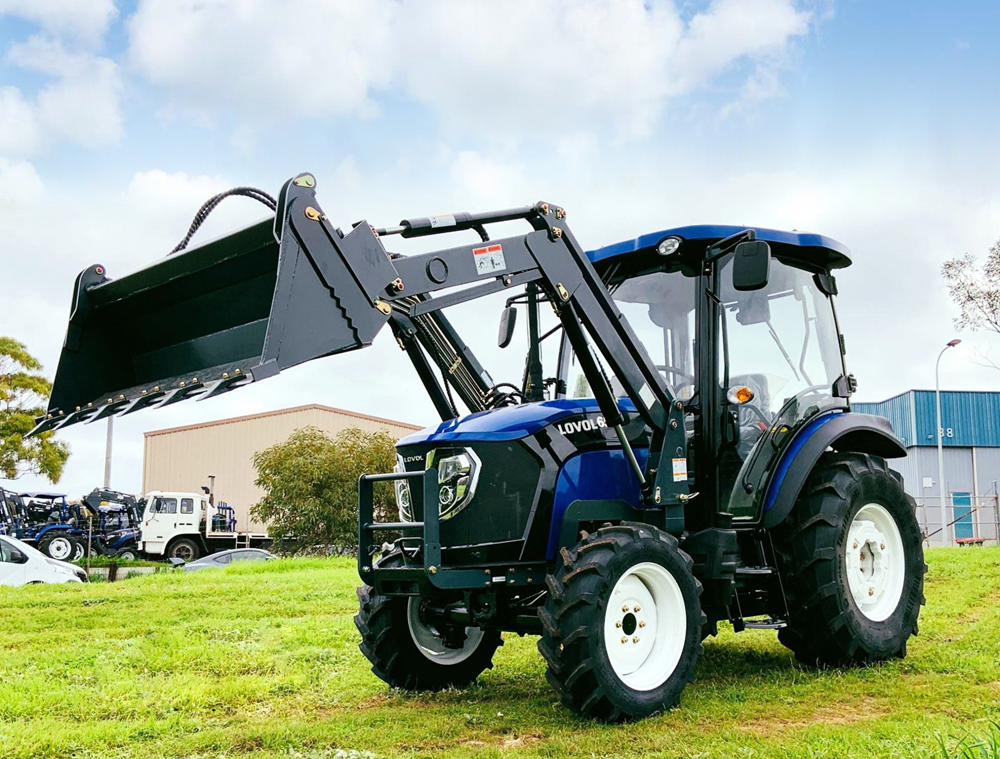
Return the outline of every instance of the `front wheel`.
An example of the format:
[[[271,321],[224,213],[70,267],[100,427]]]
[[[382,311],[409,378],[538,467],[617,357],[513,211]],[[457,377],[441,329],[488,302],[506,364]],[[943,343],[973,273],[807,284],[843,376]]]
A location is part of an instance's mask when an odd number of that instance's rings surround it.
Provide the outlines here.
[[[548,577],[549,597],[539,614],[544,628],[538,648],[548,664],[547,677],[567,707],[582,715],[611,722],[644,717],[678,704],[682,690],[691,681],[699,654],[705,617],[700,606],[701,585],[692,573],[692,559],[679,549],[676,538],[648,525],[626,524],[601,528],[561,554],[556,572]]]
[[[453,625],[441,627],[424,614],[425,601],[418,597],[390,597],[379,594],[372,586],[365,585],[357,590],[360,608],[354,620],[362,638],[360,649],[372,665],[372,672],[391,686],[409,690],[438,690],[450,687],[463,687],[476,681],[481,673],[492,666],[492,657],[503,641],[499,630]],[[379,566],[398,565],[402,562],[397,553],[381,561]]]
[[[786,522],[775,530],[775,543],[788,603],[790,626],[779,631],[779,640],[794,652],[798,660],[810,665],[864,664],[905,655],[907,639],[916,632],[920,606],[923,602],[923,580],[926,569],[923,558],[922,539],[912,500],[905,494],[899,475],[889,470],[883,459],[863,454],[826,454],[817,464]]]

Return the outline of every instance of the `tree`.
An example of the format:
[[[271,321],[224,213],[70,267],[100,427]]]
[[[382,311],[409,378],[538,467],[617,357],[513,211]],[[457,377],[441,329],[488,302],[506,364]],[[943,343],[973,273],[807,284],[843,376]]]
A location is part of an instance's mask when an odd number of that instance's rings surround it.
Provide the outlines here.
[[[12,338],[0,336],[0,476],[9,479],[16,479],[24,474],[41,474],[54,484],[59,480],[70,452],[67,443],[53,440],[54,432],[46,432],[29,439],[24,438],[35,425],[35,419],[45,413],[46,402],[51,392],[51,383],[40,374],[41,363],[29,353],[25,345]]]
[[[1000,333],[1000,239],[990,249],[981,268],[972,254],[946,261],[942,268],[942,272],[952,298],[960,309],[960,316],[955,319],[955,323],[958,328],[968,328],[973,330],[986,329]]]
[[[371,433],[355,428],[344,430],[332,438],[314,426],[296,430],[287,440],[255,454],[253,460],[257,473],[256,485],[264,490],[264,497],[250,510],[254,520],[270,522],[269,533],[273,539],[294,535],[297,550],[331,546],[341,549],[354,549],[357,545],[357,482],[360,474],[392,471],[395,463],[394,439],[384,431]],[[391,484],[379,483],[374,490],[375,519],[386,521],[397,511]]]

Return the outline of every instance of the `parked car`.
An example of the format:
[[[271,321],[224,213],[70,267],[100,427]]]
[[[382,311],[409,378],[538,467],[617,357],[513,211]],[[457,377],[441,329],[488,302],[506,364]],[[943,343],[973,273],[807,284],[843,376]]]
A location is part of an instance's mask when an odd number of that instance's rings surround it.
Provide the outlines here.
[[[242,548],[222,551],[205,557],[196,561],[182,565],[184,571],[195,571],[210,568],[221,568],[233,562],[240,561],[264,561],[278,558],[266,550],[254,548]]]
[[[14,586],[38,583],[82,583],[88,581],[86,571],[71,564],[48,557],[24,542],[10,536],[0,536],[0,585],[10,585]]]

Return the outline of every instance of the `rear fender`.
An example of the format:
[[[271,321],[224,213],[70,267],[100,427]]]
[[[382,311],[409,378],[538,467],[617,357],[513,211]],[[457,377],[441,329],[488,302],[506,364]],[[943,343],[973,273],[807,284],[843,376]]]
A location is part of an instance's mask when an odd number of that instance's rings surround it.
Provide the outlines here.
[[[888,459],[905,457],[908,451],[893,433],[891,425],[886,418],[868,414],[835,412],[818,417],[807,424],[796,436],[780,459],[768,484],[763,507],[762,527],[769,529],[781,524],[791,511],[816,463],[828,448],[841,452],[864,453]]]

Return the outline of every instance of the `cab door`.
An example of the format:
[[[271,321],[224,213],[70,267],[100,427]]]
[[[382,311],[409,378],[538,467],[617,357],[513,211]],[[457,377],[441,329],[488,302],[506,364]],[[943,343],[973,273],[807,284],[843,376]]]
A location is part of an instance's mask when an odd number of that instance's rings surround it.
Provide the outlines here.
[[[765,509],[770,478],[795,435],[810,420],[826,412],[847,409],[847,399],[835,394],[836,381],[845,374],[841,341],[831,295],[825,289],[822,271],[802,261],[772,258],[768,282],[761,290],[737,291],[732,284],[733,253],[719,260],[714,279],[717,319],[717,380],[714,390],[717,413],[717,470],[720,501],[737,520],[758,521]]]

